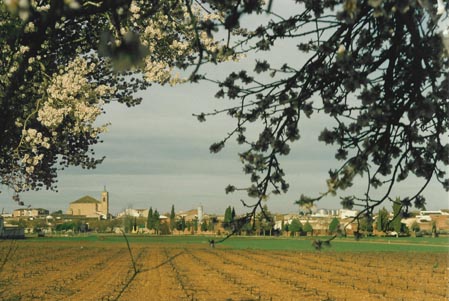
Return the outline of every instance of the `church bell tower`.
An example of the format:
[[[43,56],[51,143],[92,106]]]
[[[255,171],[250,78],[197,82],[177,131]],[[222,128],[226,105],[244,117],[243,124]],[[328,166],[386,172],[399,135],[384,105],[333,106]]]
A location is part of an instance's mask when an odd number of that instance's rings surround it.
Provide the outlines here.
[[[106,186],[104,186],[104,189],[102,193],[101,194],[101,211],[106,219],[108,218],[109,214],[109,195],[107,191],[106,190]]]

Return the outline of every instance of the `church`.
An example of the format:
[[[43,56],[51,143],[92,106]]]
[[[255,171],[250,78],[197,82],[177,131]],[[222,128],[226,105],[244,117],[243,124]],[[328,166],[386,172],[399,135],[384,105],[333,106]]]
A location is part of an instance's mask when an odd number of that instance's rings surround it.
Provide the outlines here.
[[[68,214],[76,216],[85,216],[89,218],[94,218],[107,219],[109,215],[109,195],[107,191],[105,186],[101,196],[101,200],[98,200],[88,195],[81,198],[70,203],[67,213]]]

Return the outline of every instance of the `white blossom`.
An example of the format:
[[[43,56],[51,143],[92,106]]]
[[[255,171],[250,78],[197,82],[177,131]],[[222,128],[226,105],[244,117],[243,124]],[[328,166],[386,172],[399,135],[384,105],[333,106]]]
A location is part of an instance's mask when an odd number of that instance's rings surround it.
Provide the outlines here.
[[[77,2],[79,1],[73,0],[64,0],[64,3],[70,8],[75,10],[80,8],[81,7],[79,3]]]
[[[27,46],[25,46],[21,45],[19,49],[20,53],[24,54],[25,53],[29,51],[29,47]]]
[[[24,29],[24,32],[28,33],[33,32],[36,30],[35,25],[33,22],[28,22]]]
[[[85,59],[78,57],[66,66],[62,68],[52,76],[42,98],[37,112],[37,121],[47,129],[47,135],[31,127],[22,130],[22,141],[21,148],[23,155],[20,161],[27,174],[31,174],[36,171],[36,168],[44,158],[43,150],[48,149],[56,142],[59,136],[57,128],[67,120],[71,126],[67,127],[64,135],[85,135],[94,138],[106,130],[107,125],[97,126],[94,125],[98,116],[102,115],[102,107],[105,103],[104,99],[114,93],[115,89],[106,85],[88,81],[89,74],[95,72],[96,65],[92,63],[88,64]],[[16,126],[23,127],[23,122],[17,119]]]
[[[36,6],[36,11],[41,12],[48,11],[50,9],[50,5],[48,4],[40,6]]]
[[[338,54],[336,55],[343,55],[346,51],[346,47],[344,45],[340,44],[338,49],[336,53]]]
[[[442,15],[445,11],[445,4],[443,0],[437,0],[437,15]]]
[[[176,70],[175,66],[177,62],[188,63],[198,50],[198,38],[204,52],[204,59],[213,56],[214,60],[220,62],[231,60],[237,60],[241,57],[232,54],[224,50],[225,46],[208,35],[205,31],[199,32],[199,38],[193,27],[190,13],[185,5],[176,8],[183,17],[178,19],[170,18],[162,11],[156,13],[153,18],[145,20],[146,23],[141,38],[141,42],[148,50],[150,54],[145,60],[144,74],[147,81],[163,84],[169,83],[171,85],[187,82],[187,78],[182,78]],[[219,21],[224,19],[222,15],[205,13],[198,5],[192,5],[192,12],[197,22],[205,20]],[[139,5],[144,2],[135,0],[131,3],[130,12],[137,15],[140,11]],[[134,20],[138,18],[133,15]]]

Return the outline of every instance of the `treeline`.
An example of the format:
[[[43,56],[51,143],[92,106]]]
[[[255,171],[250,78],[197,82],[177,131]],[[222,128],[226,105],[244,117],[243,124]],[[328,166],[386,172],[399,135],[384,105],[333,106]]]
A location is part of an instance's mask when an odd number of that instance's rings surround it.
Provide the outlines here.
[[[168,222],[161,222],[159,213],[156,208],[153,212],[152,207],[150,207],[147,219],[146,224],[147,229],[154,232],[156,234],[162,234],[162,235],[178,233],[183,233],[187,231],[189,233],[197,233],[198,231],[205,232],[210,231],[214,231],[218,223],[217,217],[210,217],[201,221],[199,220],[198,216],[191,220],[186,220],[184,216],[176,216],[175,211],[174,205],[172,205],[171,210],[169,217]]]

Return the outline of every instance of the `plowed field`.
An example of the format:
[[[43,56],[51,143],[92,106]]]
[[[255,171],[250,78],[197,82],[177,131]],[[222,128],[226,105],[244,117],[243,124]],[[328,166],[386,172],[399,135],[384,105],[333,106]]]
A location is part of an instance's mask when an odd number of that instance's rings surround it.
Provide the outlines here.
[[[0,243],[0,300],[448,300],[448,253],[404,252],[323,252],[248,250],[237,250],[217,247],[213,250],[204,244],[132,244],[132,249],[139,273],[134,273],[126,244],[91,242],[17,242],[13,243],[4,241]],[[11,246],[15,247],[2,268],[2,261]]]

